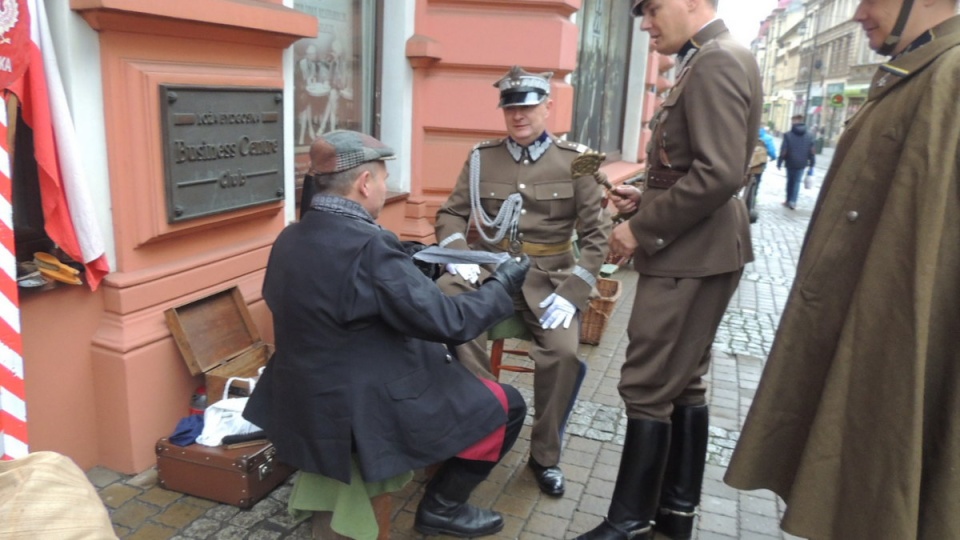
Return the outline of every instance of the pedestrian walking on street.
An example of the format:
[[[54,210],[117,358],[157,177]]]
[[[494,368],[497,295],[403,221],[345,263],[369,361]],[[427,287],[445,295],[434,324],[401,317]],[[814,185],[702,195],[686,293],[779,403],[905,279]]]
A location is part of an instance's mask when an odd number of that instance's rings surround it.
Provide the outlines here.
[[[803,120],[803,116],[798,114],[792,117],[792,128],[784,134],[777,163],[778,171],[786,164],[786,197],[784,205],[791,209],[796,208],[799,191],[805,168],[812,176],[815,163],[815,141]]]
[[[842,133],[811,220],[792,288],[771,351],[724,481],[739,489],[770,489],[784,499],[787,507],[780,526],[789,533],[814,540],[881,539],[943,540],[960,538],[960,320],[960,72],[960,21],[956,0],[861,0],[854,15],[875,51],[893,57],[876,70],[866,102]]]
[[[763,173],[768,162],[777,159],[777,153],[773,138],[762,125],[758,134],[758,139],[749,163],[747,184],[744,189],[742,197],[748,209],[750,223],[755,223],[759,218],[759,213],[756,207],[757,198]]]
[[[661,54],[677,54],[677,79],[651,123],[652,138],[648,153],[644,192],[622,185],[612,199],[623,216],[634,213],[611,233],[610,248],[614,256],[631,257],[638,276],[633,310],[628,325],[629,344],[618,388],[626,409],[627,429],[616,483],[606,520],[579,538],[588,540],[651,539],[654,529],[675,540],[691,539],[702,486],[708,438],[708,415],[704,377],[710,365],[712,343],[725,310],[738,285],[744,265],[753,260],[747,207],[734,196],[742,187],[758,135],[763,100],[758,66],[751,52],[736,41],[716,14],[717,0],[635,0],[631,13],[643,17],[641,28],[650,34],[654,48]]]

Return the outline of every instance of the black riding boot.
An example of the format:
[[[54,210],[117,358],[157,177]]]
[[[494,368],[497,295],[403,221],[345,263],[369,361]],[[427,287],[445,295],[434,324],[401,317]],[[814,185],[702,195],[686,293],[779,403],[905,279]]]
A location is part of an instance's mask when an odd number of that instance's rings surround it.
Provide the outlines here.
[[[414,527],[418,532],[428,535],[446,535],[464,538],[472,538],[496,533],[503,528],[503,520],[499,513],[475,507],[467,503],[471,492],[485,479],[493,463],[484,471],[480,471],[485,467],[479,462],[471,462],[457,458],[451,458],[445,462],[426,486],[425,492],[416,512]]]
[[[700,500],[705,464],[708,440],[709,411],[706,405],[698,406],[675,406],[671,419],[672,429],[670,456],[668,460],[661,493],[659,514],[656,520],[655,530],[674,540],[688,540],[692,538],[694,519]]]
[[[596,528],[578,537],[577,540],[649,540],[653,538],[651,525],[655,517],[662,479],[670,445],[670,425],[664,422],[650,420],[628,419],[626,436],[616,483],[607,518]]]

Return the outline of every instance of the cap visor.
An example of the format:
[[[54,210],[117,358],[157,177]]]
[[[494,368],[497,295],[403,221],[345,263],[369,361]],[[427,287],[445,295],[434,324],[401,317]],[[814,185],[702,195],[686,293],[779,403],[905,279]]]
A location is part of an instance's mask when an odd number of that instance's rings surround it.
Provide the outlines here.
[[[537,105],[543,102],[547,96],[539,92],[533,91],[527,92],[514,92],[507,94],[501,95],[499,106],[502,108]]]

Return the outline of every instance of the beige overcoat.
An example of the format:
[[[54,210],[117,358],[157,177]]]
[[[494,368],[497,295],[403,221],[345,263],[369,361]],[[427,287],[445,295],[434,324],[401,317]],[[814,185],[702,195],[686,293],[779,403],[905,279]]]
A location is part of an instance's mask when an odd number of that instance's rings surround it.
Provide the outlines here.
[[[839,143],[808,230],[795,281],[770,356],[725,480],[740,489],[769,488],[785,499],[788,507],[782,523],[784,530],[808,539],[946,540],[960,537],[960,276],[960,17],[954,17],[933,30],[936,39],[881,67],[875,75],[866,104],[847,127]]]

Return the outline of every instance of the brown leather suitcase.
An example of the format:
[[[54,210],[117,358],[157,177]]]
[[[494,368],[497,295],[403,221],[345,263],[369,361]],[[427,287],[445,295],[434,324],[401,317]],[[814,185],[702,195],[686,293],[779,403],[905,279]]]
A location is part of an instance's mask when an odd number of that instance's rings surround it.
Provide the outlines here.
[[[278,462],[275,457],[276,451],[272,443],[264,442],[253,445],[230,449],[225,446],[211,447],[195,444],[183,447],[170,443],[167,438],[161,438],[156,445],[158,481],[162,488],[245,508],[251,507],[289,477],[296,470],[288,465]]]

